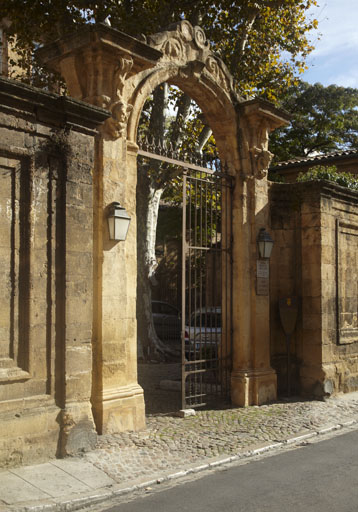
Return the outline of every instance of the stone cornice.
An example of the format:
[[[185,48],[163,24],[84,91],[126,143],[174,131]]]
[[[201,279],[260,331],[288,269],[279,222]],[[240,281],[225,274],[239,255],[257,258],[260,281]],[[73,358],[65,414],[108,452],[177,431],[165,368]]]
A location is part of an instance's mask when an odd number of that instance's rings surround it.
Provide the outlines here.
[[[145,38],[146,42],[141,41],[103,24],[91,25],[84,27],[72,35],[56,41],[37,51],[37,55],[44,65],[60,73],[65,80],[71,96],[111,111],[112,115],[103,127],[102,132],[105,137],[114,140],[125,133],[127,123],[133,109],[132,94],[137,82],[145,79],[153,71],[159,71],[166,69],[177,70],[177,75],[183,81],[194,79],[198,81],[214,84],[214,88],[237,101],[232,77],[222,60],[213,53],[203,30],[197,26],[193,26],[185,19],[163,31]]]
[[[144,69],[152,67],[154,63],[162,57],[162,52],[137,39],[107,25],[102,23],[91,25],[87,25],[74,33],[44,46],[36,51],[37,57],[46,65],[60,72],[59,61],[75,51],[81,52],[85,46],[94,49],[101,47],[110,52],[125,54],[130,55],[135,58],[136,65],[132,72],[136,72],[140,69]]]
[[[80,130],[85,129],[94,131],[111,115],[108,111],[68,97],[44,91],[11,79],[0,77],[0,100],[1,106],[20,111],[24,114],[30,115],[33,121],[64,126],[66,125],[74,129]]]
[[[56,41],[37,51],[37,56],[47,67],[60,73],[65,80],[71,96],[110,111],[112,115],[103,126],[102,133],[106,138],[115,139],[119,137],[124,133],[132,107],[124,96],[124,87],[129,78],[141,71],[153,68],[162,56],[162,52],[132,37],[104,24],[86,25],[74,34]]]
[[[287,125],[290,121],[292,116],[284,110],[276,107],[268,101],[264,100],[260,98],[256,98],[249,100],[238,103],[237,107],[240,115],[244,115],[252,119],[258,118],[261,119],[266,119],[270,124],[272,130],[279,127]]]

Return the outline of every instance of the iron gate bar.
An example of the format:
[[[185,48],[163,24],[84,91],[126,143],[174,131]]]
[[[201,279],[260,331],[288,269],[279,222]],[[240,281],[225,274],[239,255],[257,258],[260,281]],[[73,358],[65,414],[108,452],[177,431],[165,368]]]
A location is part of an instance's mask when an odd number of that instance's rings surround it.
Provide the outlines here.
[[[189,162],[173,159],[165,156],[150,152],[139,149],[138,152],[138,156],[140,156],[151,159],[159,160],[163,162],[171,164],[182,167],[186,169],[189,169],[213,175],[218,175],[223,174],[208,167],[204,167],[193,164]]]
[[[184,362],[186,358],[185,349],[185,330],[186,324],[185,320],[186,314],[186,300],[185,302],[186,284],[185,276],[186,270],[186,260],[185,262],[187,248],[186,237],[187,206],[187,198],[185,193],[187,185],[187,171],[185,170],[183,174],[183,187],[182,210],[182,309],[182,323],[181,358],[181,399],[182,409],[185,409],[185,398],[186,394],[185,390],[186,384],[186,379],[185,366]],[[188,316],[190,313],[188,311]],[[190,287],[190,280],[189,285]]]

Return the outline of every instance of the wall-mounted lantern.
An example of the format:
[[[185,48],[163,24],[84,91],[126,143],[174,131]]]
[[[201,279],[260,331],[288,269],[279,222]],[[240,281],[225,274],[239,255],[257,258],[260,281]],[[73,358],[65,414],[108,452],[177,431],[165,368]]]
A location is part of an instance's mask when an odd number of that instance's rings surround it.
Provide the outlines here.
[[[274,242],[273,241],[269,233],[267,232],[266,232],[265,228],[261,228],[257,238],[257,241],[259,257],[263,259],[268,259],[270,258]]]
[[[128,214],[124,207],[121,206],[119,202],[113,202],[109,207],[108,215],[108,219],[109,237],[111,240],[122,241],[126,240],[128,230],[131,219]]]

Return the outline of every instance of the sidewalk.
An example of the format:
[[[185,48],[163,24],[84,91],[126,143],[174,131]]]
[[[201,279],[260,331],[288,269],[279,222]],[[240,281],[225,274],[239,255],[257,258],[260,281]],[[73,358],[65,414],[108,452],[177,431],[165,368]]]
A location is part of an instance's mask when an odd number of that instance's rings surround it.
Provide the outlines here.
[[[165,481],[271,450],[278,450],[290,443],[298,443],[315,436],[333,431],[341,431],[349,427],[358,429],[358,392],[329,399],[325,402],[293,400],[289,402],[284,401],[265,406],[236,409],[197,411],[196,415],[183,418],[165,415],[152,415],[147,417],[147,427],[146,431],[99,436],[97,449],[80,457],[57,460],[42,464],[0,471],[0,512],[73,511],[90,504],[94,504],[145,487],[152,486]]]

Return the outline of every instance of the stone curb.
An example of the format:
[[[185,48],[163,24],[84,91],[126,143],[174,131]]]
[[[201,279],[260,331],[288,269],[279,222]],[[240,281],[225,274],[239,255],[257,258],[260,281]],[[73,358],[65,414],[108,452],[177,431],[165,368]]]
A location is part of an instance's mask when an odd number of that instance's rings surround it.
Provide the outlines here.
[[[77,496],[72,499],[55,503],[39,503],[18,508],[10,507],[8,512],[72,512],[87,506],[103,503],[117,497],[132,493],[136,491],[166,482],[179,479],[189,475],[212,469],[241,460],[257,456],[267,452],[278,450],[288,445],[294,445],[312,438],[329,433],[351,427],[358,424],[358,418],[330,426],[314,431],[309,431],[289,438],[283,441],[269,442],[257,448],[249,449],[232,456],[226,456],[210,462],[200,464],[184,470],[177,471],[173,473],[136,484],[124,487],[125,484],[119,486],[115,489],[110,490],[103,488],[93,492],[92,494],[84,496]]]

